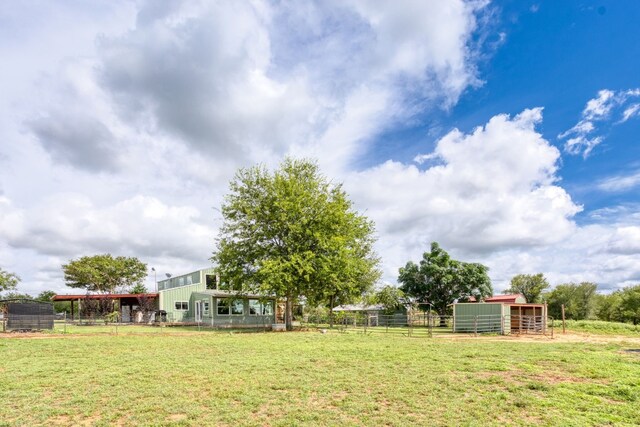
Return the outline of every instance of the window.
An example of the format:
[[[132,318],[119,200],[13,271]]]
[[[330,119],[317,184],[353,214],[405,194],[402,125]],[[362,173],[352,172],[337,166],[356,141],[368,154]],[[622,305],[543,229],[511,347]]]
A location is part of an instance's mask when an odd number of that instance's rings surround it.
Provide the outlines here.
[[[209,302],[205,301],[204,303],[203,301],[203,313],[207,315],[209,314]]]
[[[273,301],[267,301],[263,303],[256,299],[249,299],[249,315],[273,315]]]
[[[217,298],[217,314],[220,315],[229,315],[230,313],[230,303],[228,299]]]
[[[249,301],[249,314],[252,315],[257,315],[261,314],[261,304],[259,300],[251,299]]]
[[[184,302],[179,301],[175,302],[175,309],[181,311],[187,311],[188,309],[188,302]]]
[[[206,277],[206,289],[210,289],[214,290],[217,289],[217,279],[215,275],[211,275],[207,274]]]
[[[263,309],[262,314],[265,315],[273,315],[274,311],[273,310],[273,301],[268,301],[263,304]]]
[[[244,301],[239,299],[233,300],[229,298],[217,298],[217,311],[218,315],[240,315],[244,314]]]
[[[232,311],[231,314],[236,315],[240,315],[244,314],[244,302],[245,301],[236,299],[232,301],[231,307]]]

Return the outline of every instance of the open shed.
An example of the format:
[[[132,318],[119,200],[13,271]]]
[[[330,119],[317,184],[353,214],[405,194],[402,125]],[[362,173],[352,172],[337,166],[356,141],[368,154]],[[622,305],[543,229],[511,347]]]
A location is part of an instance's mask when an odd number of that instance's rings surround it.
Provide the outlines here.
[[[80,305],[89,300],[107,300],[112,301],[119,312],[122,322],[130,322],[141,321],[139,316],[137,320],[134,314],[140,309],[140,304],[147,304],[146,310],[155,311],[158,307],[158,293],[147,293],[143,294],[95,294],[55,295],[51,300],[60,302],[65,301],[71,302],[71,319],[73,320],[80,315]]]
[[[547,326],[547,307],[543,304],[532,304],[524,302],[509,302],[458,303],[453,305],[454,317],[453,332],[498,333],[504,334],[513,333],[545,333]]]

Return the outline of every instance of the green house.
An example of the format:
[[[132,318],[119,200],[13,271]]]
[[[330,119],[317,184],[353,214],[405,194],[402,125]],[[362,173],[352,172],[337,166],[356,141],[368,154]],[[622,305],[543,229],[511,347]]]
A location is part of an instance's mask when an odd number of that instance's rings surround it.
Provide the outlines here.
[[[275,298],[248,294],[238,295],[218,288],[219,278],[216,274],[214,269],[208,268],[174,277],[158,282],[159,304],[159,310],[166,312],[166,321],[172,323],[195,323],[215,327],[271,327],[275,322]]]

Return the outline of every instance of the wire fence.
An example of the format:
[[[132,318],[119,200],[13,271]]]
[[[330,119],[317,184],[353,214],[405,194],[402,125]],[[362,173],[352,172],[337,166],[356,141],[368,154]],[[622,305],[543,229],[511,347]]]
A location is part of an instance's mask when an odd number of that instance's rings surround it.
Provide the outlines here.
[[[128,317],[124,318],[116,314],[104,316],[80,316],[76,315],[72,318],[63,313],[56,320],[54,329],[58,330],[64,325],[82,328],[90,332],[88,327],[95,327],[94,329],[99,331],[101,326],[103,331],[108,332],[104,327],[109,327],[111,331],[116,327],[127,328],[132,331],[132,326],[143,328],[148,327],[170,328],[175,327],[189,328],[191,330],[222,329],[226,330],[267,331],[272,329],[273,321],[273,316],[228,316],[223,318],[208,316],[172,316],[170,312],[165,316],[156,315],[132,320]]]
[[[552,318],[543,316],[491,315],[442,316],[426,313],[400,314],[389,315],[360,313],[340,313],[333,316],[309,316],[293,323],[295,330],[317,330],[323,333],[329,332],[397,335],[412,337],[435,337],[456,334],[464,334],[476,336],[483,334],[521,335],[526,334],[538,334],[554,337],[554,323]],[[142,323],[124,322],[117,316],[76,316],[72,319],[63,314],[55,317],[52,327],[30,328],[32,330],[48,329],[55,333],[117,334],[124,332],[149,333],[160,332],[166,327],[179,326],[184,330],[197,331],[220,329],[264,332],[275,330],[272,316],[256,316],[248,321],[244,319],[227,319],[226,323],[219,323],[219,319],[207,318],[184,317],[177,321],[156,321],[152,319]],[[8,318],[0,318],[4,331],[12,331],[6,328]],[[34,324],[38,319],[27,319],[29,324]],[[13,329],[19,332],[28,329]]]
[[[483,334],[539,334],[553,336],[553,319],[542,316],[496,315],[487,315],[443,316],[424,313],[400,315],[399,314],[389,315],[358,313],[341,313],[336,316],[311,316],[300,325],[304,329],[317,329],[323,332],[335,331],[343,333],[353,332],[369,334],[377,333],[402,335],[416,337],[430,337],[458,333],[478,335]]]

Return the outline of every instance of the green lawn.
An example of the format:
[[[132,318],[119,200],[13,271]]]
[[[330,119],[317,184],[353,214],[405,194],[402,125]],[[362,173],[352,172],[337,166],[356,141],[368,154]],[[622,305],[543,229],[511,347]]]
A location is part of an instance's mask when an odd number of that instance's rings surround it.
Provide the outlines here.
[[[314,332],[237,334],[176,328],[119,327],[117,336],[104,325],[101,330],[77,326],[67,336],[49,334],[39,338],[0,338],[0,425],[407,425],[637,425],[640,421],[640,354],[623,350],[640,349],[640,338],[625,337],[607,342],[565,342],[544,338],[534,341],[493,336],[476,338],[411,338],[400,335],[322,333]]]

